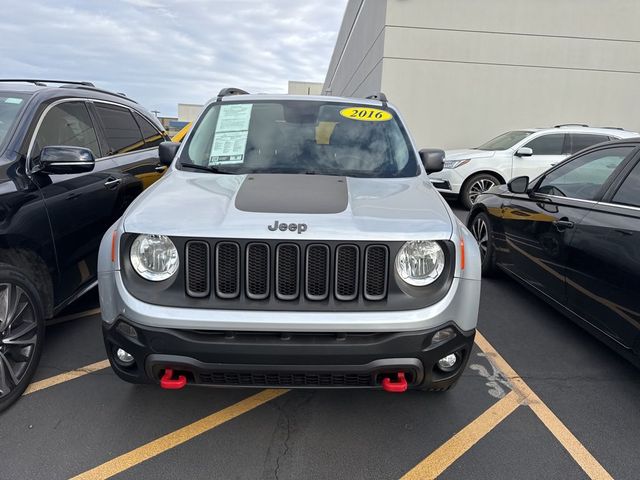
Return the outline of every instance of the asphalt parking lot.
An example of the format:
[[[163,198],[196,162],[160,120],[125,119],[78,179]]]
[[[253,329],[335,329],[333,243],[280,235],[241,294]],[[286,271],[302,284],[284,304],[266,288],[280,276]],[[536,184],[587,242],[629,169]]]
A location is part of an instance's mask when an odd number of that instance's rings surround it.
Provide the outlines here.
[[[34,382],[22,399],[0,417],[0,479],[119,478],[222,478],[261,479],[340,478],[442,478],[451,479],[518,478],[522,479],[639,478],[640,372],[552,309],[503,276],[484,280],[476,346],[465,374],[456,388],[444,394],[412,392],[398,395],[375,391],[303,391],[188,388],[180,391],[163,391],[159,387],[129,385],[117,379],[105,362],[96,293],[61,314],[64,321],[49,327],[44,354]]]

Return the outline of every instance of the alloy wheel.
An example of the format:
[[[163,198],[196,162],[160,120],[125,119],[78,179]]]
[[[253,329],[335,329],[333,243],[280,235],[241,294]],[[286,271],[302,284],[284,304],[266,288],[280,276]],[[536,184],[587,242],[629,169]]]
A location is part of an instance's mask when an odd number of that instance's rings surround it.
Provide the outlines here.
[[[472,233],[474,237],[477,241],[480,248],[481,254],[483,261],[487,253],[488,247],[488,227],[483,217],[479,215],[474,221],[472,225]]]
[[[20,382],[27,371],[36,348],[38,332],[37,321],[33,304],[23,289],[13,283],[0,283],[0,398],[9,394]]]
[[[494,186],[495,186],[495,182],[486,178],[482,178],[477,180],[470,185],[468,196],[469,200],[473,205],[476,201],[478,196],[485,192]]]

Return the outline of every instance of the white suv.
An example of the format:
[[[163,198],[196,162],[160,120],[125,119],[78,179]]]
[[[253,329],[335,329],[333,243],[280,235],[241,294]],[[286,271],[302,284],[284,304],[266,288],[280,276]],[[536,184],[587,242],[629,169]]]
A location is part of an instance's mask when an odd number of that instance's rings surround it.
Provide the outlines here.
[[[477,148],[447,151],[443,171],[430,175],[431,182],[445,196],[453,195],[458,196],[466,208],[470,208],[480,194],[497,184],[504,184],[514,177],[523,176],[535,177],[574,153],[595,144],[611,140],[640,136],[640,134],[613,127],[593,128],[583,125],[558,125],[552,128],[516,130],[505,133]]]

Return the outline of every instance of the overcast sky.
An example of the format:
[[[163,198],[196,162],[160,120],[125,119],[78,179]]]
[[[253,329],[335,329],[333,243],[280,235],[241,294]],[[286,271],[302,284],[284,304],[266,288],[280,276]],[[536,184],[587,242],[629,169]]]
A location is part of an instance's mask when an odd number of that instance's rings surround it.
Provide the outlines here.
[[[87,0],[0,0],[4,13],[0,18],[0,75],[4,77],[35,78],[94,81],[98,86],[126,93],[150,110],[161,110],[160,115],[176,115],[178,103],[203,103],[225,86],[236,86],[252,92],[286,92],[288,79],[323,82],[347,0],[103,0],[99,1]]]

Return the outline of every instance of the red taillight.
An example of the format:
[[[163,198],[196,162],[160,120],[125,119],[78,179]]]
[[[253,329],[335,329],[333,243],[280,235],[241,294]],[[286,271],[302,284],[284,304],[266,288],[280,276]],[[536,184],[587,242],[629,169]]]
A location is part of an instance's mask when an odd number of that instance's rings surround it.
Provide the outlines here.
[[[460,264],[461,270],[464,270],[465,266],[465,253],[464,240],[462,236],[460,238],[460,255],[461,259]]]

